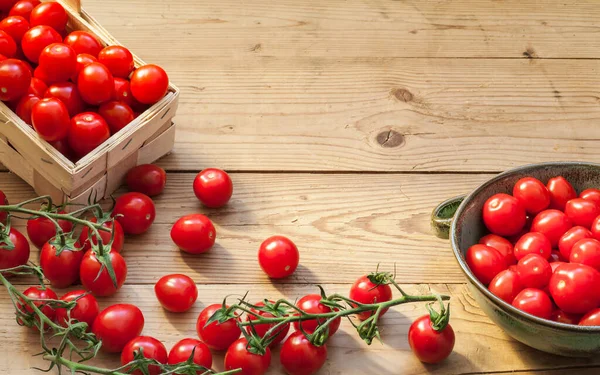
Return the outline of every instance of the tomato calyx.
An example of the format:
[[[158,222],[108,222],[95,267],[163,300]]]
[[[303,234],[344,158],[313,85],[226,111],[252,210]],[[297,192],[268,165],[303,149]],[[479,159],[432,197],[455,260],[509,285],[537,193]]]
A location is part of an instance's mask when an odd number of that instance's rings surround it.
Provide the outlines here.
[[[8,251],[12,251],[15,249],[15,245],[11,239],[10,238],[11,225],[10,224],[10,214],[7,218],[7,220],[6,224],[0,223],[0,249]]]
[[[49,241],[49,244],[55,248],[57,258],[64,250],[73,251],[81,251],[81,248],[77,246],[78,241],[73,236],[73,232],[71,232],[66,234],[62,233],[56,236]]]
[[[433,307],[434,303],[430,303],[426,305],[426,307],[429,313],[432,326],[433,330],[440,332],[444,330],[449,323],[450,317],[450,303],[446,308],[441,298],[442,297],[438,298],[438,302],[440,306],[440,312],[437,312]]]

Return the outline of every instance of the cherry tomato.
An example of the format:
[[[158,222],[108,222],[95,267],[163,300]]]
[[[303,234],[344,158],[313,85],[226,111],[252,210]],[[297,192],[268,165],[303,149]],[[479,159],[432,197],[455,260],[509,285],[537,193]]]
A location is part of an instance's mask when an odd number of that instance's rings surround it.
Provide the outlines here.
[[[593,202],[600,206],[600,189],[591,188],[585,190],[580,193],[579,197]]]
[[[195,177],[193,184],[193,189],[196,196],[204,205],[210,208],[216,208],[224,206],[231,198],[233,191],[233,184],[228,174],[222,170],[214,168],[210,168],[202,171]]]
[[[466,256],[466,261],[470,269],[480,282],[486,285],[488,285],[498,273],[508,268],[505,259],[500,252],[491,247],[479,244],[471,246],[467,251]]]
[[[551,320],[562,323],[566,324],[570,324],[577,325],[581,319],[581,315],[573,314],[569,314],[559,309],[557,309],[552,312]]]
[[[84,54],[82,53],[77,55],[76,61],[76,65],[75,74],[71,77],[71,81],[77,84],[77,80],[81,71],[88,65],[94,62],[97,62],[97,59],[93,56],[88,54]]]
[[[200,214],[193,214],[184,216],[176,221],[170,232],[173,242],[183,251],[192,254],[200,254],[206,252],[214,245],[216,237],[216,231],[210,219],[204,215]]]
[[[522,290],[513,301],[512,305],[521,310],[532,315],[545,319],[550,319],[553,309],[552,302],[547,294],[541,290],[532,288],[528,288]]]
[[[584,264],[593,268],[600,271],[600,241],[592,238],[585,238],[575,243],[571,251],[569,260],[571,264],[572,263]]]
[[[156,215],[154,203],[149,197],[141,193],[133,192],[132,192],[121,195],[116,201],[112,215],[121,225],[125,234],[141,234],[147,231],[154,221]]]
[[[92,331],[102,342],[102,349],[107,352],[112,353],[118,353],[122,351],[127,343],[141,334],[144,326],[144,316],[139,308],[130,304],[115,304],[103,310],[95,319],[92,327]]]
[[[489,291],[501,299],[510,304],[511,304],[514,299],[523,288],[519,280],[518,273],[510,269],[499,272],[489,285]]]
[[[51,145],[60,153],[66,158],[72,161],[75,160],[73,152],[70,148],[66,139],[48,143]]]
[[[24,265],[28,262],[30,254],[30,246],[25,236],[11,226],[8,237],[14,246],[14,249],[10,250],[6,249],[6,242],[4,239],[0,239],[0,269],[5,269],[12,268]],[[3,276],[6,276],[3,272]]]
[[[35,7],[41,3],[39,0],[20,0],[15,3],[10,10],[9,16],[20,16],[29,21],[31,12]],[[13,2],[12,0],[8,0],[7,3]]]
[[[101,44],[94,35],[88,32],[84,31],[73,31],[64,39],[64,43],[71,46],[75,50],[77,54],[84,54],[91,55],[95,59],[97,59],[99,53],[103,48]]]
[[[554,209],[550,209],[541,212],[534,218],[531,229],[532,232],[538,232],[544,234],[550,241],[552,247],[556,247],[561,237],[573,226],[570,220],[563,212]]]
[[[265,336],[269,330],[277,324],[261,323],[263,324],[254,324],[251,326],[246,326],[246,331],[250,334],[254,332],[261,338]],[[271,337],[275,336],[269,345],[269,347],[273,347],[280,343],[286,337],[289,330],[290,326],[289,324],[285,324],[277,329],[277,330],[270,335]],[[255,313],[267,318],[275,317],[275,315],[269,312],[255,309],[251,308],[250,310]],[[255,316],[247,313],[247,321],[253,321],[258,319]],[[265,303],[261,301],[254,304],[255,306],[260,307],[265,306]],[[269,302],[274,303],[273,300]]]
[[[144,165],[139,165],[131,169],[126,176],[126,183],[129,191],[140,192],[151,197],[161,194],[166,184],[167,177],[165,171],[161,167],[151,164],[142,164]]]
[[[58,98],[46,98],[39,101],[33,106],[32,113],[32,119],[33,127],[41,138],[49,142],[52,142],[64,139],[69,132],[70,119],[67,107]]]
[[[5,193],[4,192],[0,190],[0,205],[8,205],[9,203]],[[0,212],[0,223],[6,224],[7,219],[8,215],[8,212]],[[1,266],[0,268],[1,270]]]
[[[76,301],[75,307],[68,312],[66,308],[60,308],[56,309],[56,322],[62,326],[66,327],[69,320],[69,315],[71,320],[76,320],[80,322],[84,322],[88,324],[88,331],[91,329],[95,319],[99,313],[99,306],[97,300],[93,295],[89,294],[84,290],[76,290],[67,293],[60,298],[61,301],[69,302]]]
[[[549,289],[554,301],[559,308],[568,313],[583,314],[600,305],[600,288],[598,288],[600,281],[600,273],[591,267],[581,264],[566,263],[557,268],[554,272],[550,280]]]
[[[110,242],[112,235],[112,228],[114,227],[114,237],[112,245],[112,251],[121,252],[124,244],[124,233],[122,228],[118,221],[107,220],[103,222],[103,227],[111,230],[111,231],[103,231],[99,230],[99,234],[103,244],[106,245]],[[91,247],[89,236],[89,228],[84,225],[79,237],[79,241],[84,251],[89,250]],[[97,244],[97,237],[92,233],[92,243]],[[94,217],[89,220],[97,224],[98,218]]]
[[[506,194],[495,194],[485,202],[483,210],[483,219],[486,226],[492,233],[503,236],[510,236],[519,233],[525,225],[526,221],[526,214],[525,209],[521,202],[514,197]]]
[[[550,208],[560,210],[564,210],[565,206],[568,201],[577,197],[576,191],[568,181],[564,177],[561,176],[550,179],[547,184],[547,187],[550,193],[551,201]]]
[[[68,17],[66,12],[62,5],[56,2],[45,2],[38,5],[31,11],[30,18],[30,22],[31,26],[45,25],[49,26],[58,31],[62,31],[66,28]]]
[[[134,61],[131,52],[123,46],[114,45],[104,48],[98,55],[98,61],[106,66],[110,70],[114,77],[128,78],[131,73],[134,69]]]
[[[590,311],[584,316],[581,319],[578,324],[581,326],[600,326],[600,308],[597,308]]]
[[[547,208],[550,204],[550,194],[546,186],[542,182],[535,178],[531,177],[526,177],[518,180],[513,189],[513,196],[521,201],[527,212],[531,214],[535,214]]]
[[[17,46],[15,41],[7,32],[0,30],[0,54],[1,54],[9,58],[15,57],[17,50]]]
[[[51,299],[52,300],[56,300],[59,298],[56,294],[52,289],[38,286],[32,286],[24,291],[23,294],[30,299],[45,300]],[[34,301],[34,305],[40,309],[43,314],[51,320],[54,320],[56,313],[54,309],[47,305],[47,303],[42,301]],[[33,313],[33,309],[25,304],[22,300],[18,305],[19,309],[24,312],[29,313]],[[39,317],[35,318],[40,322]]]
[[[111,101],[101,105],[98,111],[99,114],[105,119],[109,126],[111,134],[115,134],[134,120],[135,116],[133,110],[126,104],[122,102],[115,101]]]
[[[27,234],[32,243],[37,247],[41,249],[44,245],[56,235],[56,228],[53,222],[46,218],[42,217],[35,217],[27,221]],[[73,225],[69,220],[56,220],[64,233],[68,233],[72,231]],[[65,214],[65,211],[60,210],[58,214]]]
[[[79,158],[83,157],[95,149],[110,137],[110,130],[106,122],[99,114],[92,112],[85,112],[74,116],[71,120],[71,124],[68,135],[68,142],[70,147]]]
[[[66,246],[57,256],[57,248],[49,242],[46,242],[41,250],[40,257],[40,264],[45,276],[50,282],[52,287],[60,289],[66,288],[76,283],[79,279],[80,266],[83,258],[83,252],[78,250],[79,243],[72,246]]]
[[[455,335],[452,328],[449,324],[439,332],[434,329],[429,315],[423,315],[411,324],[408,334],[409,344],[414,354],[421,362],[433,364],[438,363],[446,359],[451,353],[454,347],[455,339]]]
[[[127,273],[127,266],[125,260],[117,251],[109,251],[109,258],[115,274],[117,284],[116,288],[105,266],[104,268],[92,250],[88,250],[83,257],[80,268],[80,274],[81,282],[85,289],[91,291],[94,295],[102,297],[115,294],[123,285],[126,279]]]
[[[58,32],[51,27],[45,25],[41,25],[30,28],[24,35],[21,43],[23,52],[30,62],[37,63],[42,52],[47,46],[53,43],[59,43],[63,40]]]
[[[173,365],[185,362],[190,358],[193,351],[194,353],[193,362],[208,369],[212,367],[212,355],[208,346],[202,342],[198,340],[190,338],[186,338],[176,343],[169,352],[168,359],[168,364]],[[204,371],[197,371],[198,375],[204,374]]]
[[[121,363],[123,366],[133,361],[136,352],[142,352],[144,357],[156,360],[160,363],[165,364],[167,363],[168,357],[166,348],[163,343],[153,337],[143,336],[138,336],[127,343],[123,349],[121,356]],[[159,366],[155,365],[148,365],[148,375],[157,375],[161,374],[161,370]],[[144,373],[140,370],[136,370],[130,373],[133,375],[143,375]]]
[[[581,198],[574,198],[566,203],[564,212],[574,225],[582,226],[587,228],[591,227],[594,219],[600,215],[600,207],[595,202]]]
[[[99,105],[112,99],[114,95],[114,78],[108,69],[102,64],[97,62],[93,62],[85,66],[80,72],[77,81],[78,89],[83,100],[87,103],[93,105]]]
[[[36,77],[32,77],[31,80],[30,86],[28,90],[28,94],[32,94],[38,97],[39,98],[43,98],[48,88],[48,87],[45,82],[40,79]]]
[[[24,18],[20,16],[10,16],[3,19],[0,23],[0,29],[10,35],[16,43],[20,43],[22,39],[24,34],[29,30],[29,25],[28,21]],[[15,44],[15,54],[16,52],[16,46]]]
[[[379,284],[372,282],[368,274],[357,279],[350,289],[349,298],[363,304],[370,304],[388,301],[392,299],[392,290],[390,286],[386,284]],[[372,316],[373,312],[363,312],[357,315],[360,320],[365,320],[371,316]],[[381,310],[380,316],[382,316],[386,313],[388,309]]]
[[[575,226],[567,231],[560,239],[558,243],[558,247],[560,251],[562,257],[567,260],[570,258],[571,250],[574,244],[580,240],[586,238],[592,238],[593,236],[591,231],[586,228],[579,226]]]
[[[249,345],[247,339],[242,337],[235,341],[228,349],[225,355],[224,363],[226,371],[237,369],[241,369],[240,375],[261,375],[265,374],[271,363],[271,350],[267,347],[264,355],[254,354],[247,349],[248,345]]]
[[[159,66],[150,64],[141,67],[135,70],[130,80],[131,91],[135,99],[144,104],[154,104],[164,97],[168,90],[169,80],[165,71]]]
[[[514,255],[514,248],[512,243],[508,240],[503,237],[494,234],[490,234],[485,236],[480,239],[479,243],[493,248],[500,252],[503,256],[505,258],[506,264],[511,265],[516,264],[517,260]]]
[[[42,99],[32,94],[27,94],[20,99],[17,105],[16,114],[27,124],[31,126],[32,124],[31,118],[33,106]]]
[[[114,77],[115,94],[114,99],[121,102],[126,104],[131,107],[133,104],[133,97],[131,93],[129,80],[123,79],[124,78]]]
[[[5,101],[11,101],[19,99],[27,93],[31,82],[31,73],[27,67],[26,64],[19,60],[13,59],[7,59],[0,62],[0,100]]]
[[[318,294],[310,294],[301,298],[296,304],[297,307],[303,311],[310,314],[323,314],[332,312],[331,308],[321,303],[322,297]],[[312,334],[321,324],[326,323],[327,319],[311,319],[309,320],[304,320],[301,322],[294,322],[294,326],[296,330],[300,331],[300,325],[305,333]],[[329,337],[333,336],[337,331],[341,323],[341,318],[337,318],[329,324]]]
[[[302,332],[297,331],[291,334],[287,339],[282,346],[280,354],[280,361],[284,369],[288,375],[310,375],[314,374],[322,368],[326,361],[327,357],[327,349],[326,345],[316,346],[307,339]]]
[[[517,265],[517,271],[519,276],[519,280],[523,287],[530,288],[543,289],[548,283],[552,275],[552,268],[545,258],[538,254],[531,253],[520,259]]]
[[[289,276],[295,271],[299,263],[299,253],[297,248],[293,242],[287,238],[282,236],[272,236],[263,241],[259,248],[258,257],[259,263],[264,272],[271,278],[279,279]]]
[[[70,116],[73,117],[78,114],[84,111],[85,105],[78,92],[75,84],[68,82],[61,83],[57,83],[50,86],[45,93],[43,97],[49,98],[53,97],[58,99],[62,101],[66,106]]]
[[[517,260],[520,260],[529,254],[537,254],[541,255],[544,259],[548,259],[550,257],[552,250],[552,246],[548,238],[544,234],[536,232],[529,232],[521,237],[515,245],[514,249],[514,253]]]
[[[155,285],[154,290],[157,298],[162,306],[167,310],[173,312],[184,312],[190,309],[195,302],[198,296],[197,286],[191,278],[182,274],[172,274],[161,277]]]
[[[205,325],[216,311],[222,308],[222,304],[214,304],[206,307],[200,314],[197,321],[196,329],[200,339],[211,349],[220,351],[225,350],[235,341],[239,338],[241,331],[236,323],[235,319],[231,318],[220,324],[217,322],[213,322],[207,326]]]
[[[77,55],[71,47],[62,43],[53,43],[44,48],[39,58],[39,65],[44,71],[49,80],[53,82],[66,81],[76,73]]]

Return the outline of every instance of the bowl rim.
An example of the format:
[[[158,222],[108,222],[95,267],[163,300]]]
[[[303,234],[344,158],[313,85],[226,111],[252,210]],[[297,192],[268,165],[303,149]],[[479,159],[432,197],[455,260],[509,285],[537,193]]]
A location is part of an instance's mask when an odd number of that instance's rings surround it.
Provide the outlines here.
[[[457,232],[458,222],[457,218],[461,216],[474,197],[481,193],[483,189],[495,183],[504,177],[534,169],[559,166],[565,167],[572,166],[588,166],[597,168],[600,174],[600,164],[591,162],[565,161],[559,162],[547,162],[523,165],[503,172],[497,175],[481,184],[467,195],[456,211],[451,227],[450,234],[450,240],[453,253],[463,272],[471,284],[475,286],[483,295],[497,306],[506,312],[512,315],[517,315],[524,320],[558,330],[583,333],[600,333],[600,326],[581,326],[562,323],[540,318],[520,310],[491,293],[486,286],[481,283],[470,270],[461,251],[458,243]]]

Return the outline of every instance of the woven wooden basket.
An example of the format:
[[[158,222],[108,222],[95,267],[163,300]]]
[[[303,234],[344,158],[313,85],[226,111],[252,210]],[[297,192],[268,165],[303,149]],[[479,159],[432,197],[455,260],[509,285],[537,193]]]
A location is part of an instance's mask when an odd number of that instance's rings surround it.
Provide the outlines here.
[[[55,202],[86,203],[90,196],[100,198],[109,196],[120,186],[127,171],[136,165],[150,163],[169,153],[174,145],[175,127],[172,121],[177,109],[179,89],[170,83],[167,95],[125,127],[76,163],[72,162],[39,137],[36,132],[0,101],[0,142],[0,162],[32,186],[38,195],[50,195]],[[103,45],[116,45],[120,44],[95,20],[81,8],[80,0],[59,0],[69,15],[68,30],[83,30],[93,33]],[[134,55],[136,67],[146,64]]]

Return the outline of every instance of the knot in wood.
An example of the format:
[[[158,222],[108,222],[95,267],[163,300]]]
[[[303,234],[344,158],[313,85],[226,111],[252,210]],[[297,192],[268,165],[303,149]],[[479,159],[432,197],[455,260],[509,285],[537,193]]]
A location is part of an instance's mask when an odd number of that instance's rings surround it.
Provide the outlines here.
[[[402,102],[409,102],[413,100],[413,94],[409,91],[407,89],[401,88],[395,88],[397,89],[392,89],[391,93],[396,99]]]
[[[391,129],[382,131],[376,136],[376,140],[379,145],[385,148],[393,148],[402,146],[405,142],[404,136],[396,131]]]

